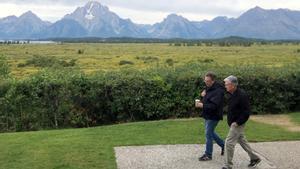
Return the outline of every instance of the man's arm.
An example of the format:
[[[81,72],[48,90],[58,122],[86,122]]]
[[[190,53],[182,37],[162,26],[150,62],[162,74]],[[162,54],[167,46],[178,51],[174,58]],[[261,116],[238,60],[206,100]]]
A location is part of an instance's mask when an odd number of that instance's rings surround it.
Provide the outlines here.
[[[224,97],[224,93],[222,89],[221,91],[220,91],[214,96],[210,99],[209,98],[208,102],[203,104],[203,107],[204,111],[207,110],[214,110],[218,109],[218,108],[223,102]]]
[[[242,125],[247,122],[248,118],[249,120],[250,112],[250,105],[248,96],[246,94],[242,94],[240,98],[240,103],[242,108],[241,109],[240,115],[236,122],[238,125]]]

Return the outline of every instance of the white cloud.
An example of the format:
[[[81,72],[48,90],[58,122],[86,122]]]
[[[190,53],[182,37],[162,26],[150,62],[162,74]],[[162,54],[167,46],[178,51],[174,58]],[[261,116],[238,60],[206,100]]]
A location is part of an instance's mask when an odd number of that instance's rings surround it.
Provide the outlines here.
[[[0,7],[0,17],[4,17],[10,15],[14,15],[19,16],[24,13],[30,10],[34,13],[36,14],[43,19],[49,21],[55,21],[59,19],[65,15],[66,14],[71,12],[75,9],[74,7],[70,7],[57,5],[50,5],[52,6],[46,5],[39,5],[29,4],[31,5],[21,4],[20,5],[5,3],[7,4],[1,4]]]
[[[129,19],[136,23],[145,24],[151,24],[153,23],[162,21],[169,13],[165,12],[153,11],[146,11],[134,10],[125,8],[117,7],[109,7],[111,11],[115,12],[117,14],[122,18],[127,19]]]

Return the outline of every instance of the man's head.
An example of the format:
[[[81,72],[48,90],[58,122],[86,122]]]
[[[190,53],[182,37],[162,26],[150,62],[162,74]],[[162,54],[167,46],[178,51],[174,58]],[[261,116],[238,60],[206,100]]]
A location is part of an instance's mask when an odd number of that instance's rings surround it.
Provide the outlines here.
[[[232,75],[230,76],[229,76],[226,78],[224,80],[226,90],[230,93],[233,93],[236,89],[238,85],[238,81],[237,77],[236,77]]]
[[[214,83],[216,78],[216,74],[212,72],[208,72],[205,74],[204,81],[207,87],[211,87]]]

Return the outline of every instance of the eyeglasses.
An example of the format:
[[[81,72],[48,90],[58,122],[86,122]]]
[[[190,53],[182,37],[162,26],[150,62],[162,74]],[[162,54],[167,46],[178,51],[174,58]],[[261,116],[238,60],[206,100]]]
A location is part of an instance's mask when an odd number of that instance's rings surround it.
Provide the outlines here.
[[[203,82],[207,83],[208,81],[208,83],[213,81],[211,80],[203,80]]]

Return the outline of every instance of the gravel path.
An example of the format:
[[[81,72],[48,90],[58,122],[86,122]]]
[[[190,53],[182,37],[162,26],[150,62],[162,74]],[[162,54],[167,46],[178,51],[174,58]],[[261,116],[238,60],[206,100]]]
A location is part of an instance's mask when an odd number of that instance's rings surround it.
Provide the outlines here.
[[[204,145],[158,145],[156,146],[141,146],[119,147],[115,147],[115,152],[117,161],[118,169],[221,169],[224,161],[224,157],[220,155],[220,148],[216,145],[214,145],[214,149],[213,160],[208,162],[202,162],[198,161],[198,157],[204,152]],[[255,168],[260,169],[300,169],[300,141],[292,141],[288,142],[275,142],[255,143],[251,143],[252,148],[258,152],[262,159],[262,162]],[[235,149],[234,162],[234,169],[248,169],[249,157],[238,144]]]

